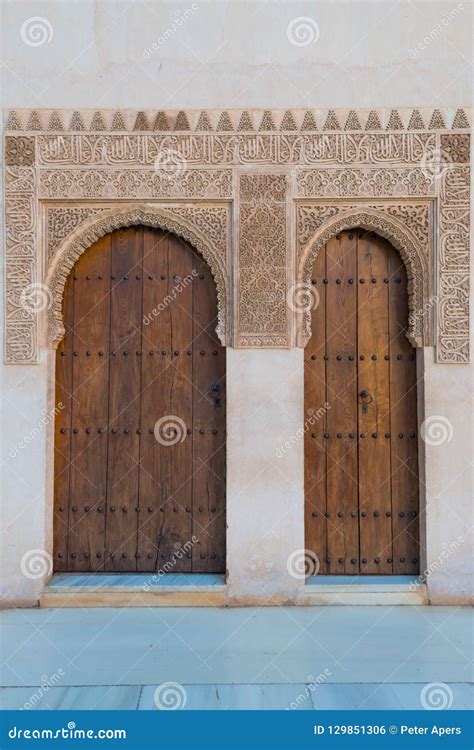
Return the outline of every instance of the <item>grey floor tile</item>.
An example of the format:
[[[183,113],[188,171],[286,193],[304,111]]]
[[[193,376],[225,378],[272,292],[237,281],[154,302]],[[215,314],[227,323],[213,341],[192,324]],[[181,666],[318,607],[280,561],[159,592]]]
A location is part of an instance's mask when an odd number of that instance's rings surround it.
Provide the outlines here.
[[[221,684],[169,685],[163,684],[159,686],[145,686],[142,692],[139,706],[139,710],[153,710],[180,707],[185,710],[283,710],[293,708],[299,710],[312,710],[312,706],[308,691],[304,684],[236,684],[231,685]]]
[[[311,696],[314,707],[321,710],[421,710],[425,707],[422,701],[423,695],[425,689],[425,702],[436,707],[444,706],[453,710],[471,710],[474,704],[474,685],[467,683],[454,683],[439,685],[439,683],[398,683],[392,684],[370,683],[344,684],[331,684],[327,683],[316,687]]]
[[[40,687],[32,688],[0,688],[0,710],[13,710],[17,709],[32,710],[131,710],[137,709],[140,692],[140,686],[99,686],[61,687],[55,686],[46,690]]]
[[[140,608],[126,609],[104,608],[11,610],[0,612],[4,664],[0,684],[14,687],[39,684],[42,675],[55,674],[60,666],[65,672],[60,685],[119,685],[126,675],[126,684],[147,685],[173,680],[182,684],[220,684],[281,683],[283,674],[293,683],[306,683],[308,676],[330,671],[330,683],[381,683],[388,680],[392,683],[465,682],[472,678],[468,666],[472,661],[472,610],[467,608],[431,607],[408,607],[318,607],[217,609],[201,608]],[[8,654],[16,654],[10,663]]]

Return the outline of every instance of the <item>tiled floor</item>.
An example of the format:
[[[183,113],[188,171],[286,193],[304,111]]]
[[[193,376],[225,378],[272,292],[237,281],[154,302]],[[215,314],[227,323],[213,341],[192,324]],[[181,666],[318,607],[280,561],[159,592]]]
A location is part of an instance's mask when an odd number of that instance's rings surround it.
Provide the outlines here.
[[[151,710],[179,708],[186,710],[347,710],[414,710],[423,708],[422,697],[425,683],[401,683],[386,685],[378,683],[354,684],[328,684],[316,686],[311,684],[200,684],[171,686],[165,683],[158,685],[130,686],[98,686],[35,688],[0,688],[0,710],[22,709],[27,710]],[[452,710],[471,710],[474,705],[474,685],[466,683],[444,683],[439,689]]]
[[[343,708],[420,708],[422,692],[430,683],[449,683],[440,689],[452,709],[472,707],[472,610],[443,607],[329,607],[269,608],[237,609],[173,608],[121,609],[38,609],[5,611],[0,614],[2,666],[0,701],[1,708],[79,708],[154,709],[161,700],[178,701],[185,709],[268,708],[320,709]]]

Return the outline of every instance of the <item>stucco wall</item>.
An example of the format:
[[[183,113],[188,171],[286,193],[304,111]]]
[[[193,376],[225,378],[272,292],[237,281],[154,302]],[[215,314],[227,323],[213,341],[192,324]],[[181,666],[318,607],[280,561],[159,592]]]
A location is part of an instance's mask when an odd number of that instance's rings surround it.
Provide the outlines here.
[[[131,107],[135,108],[332,107],[463,106],[471,99],[471,4],[443,2],[273,3],[244,2],[128,3],[84,0],[80,3],[54,2],[2,3],[4,105],[10,107]],[[266,552],[252,567],[250,550],[270,550],[267,524],[250,524],[240,509],[239,494],[247,510],[256,502],[269,509],[272,498],[283,509],[285,492],[280,473],[272,468],[274,444],[284,444],[302,417],[302,394],[289,391],[301,359],[301,351],[285,352],[229,352],[229,436],[235,441],[229,452],[229,528],[235,535],[229,545],[230,584],[239,595],[254,593],[262,582],[266,594],[289,596],[284,570],[289,547],[303,546],[302,454],[296,448],[284,466],[300,477],[292,486],[294,509],[281,549],[286,559],[266,574]],[[427,494],[426,564],[431,570],[429,589],[432,602],[465,602],[473,587],[471,560],[472,540],[472,365],[434,365],[432,350],[425,350],[423,368],[425,372],[423,418],[440,415],[452,425],[452,437],[438,445],[424,445],[423,466]],[[2,366],[3,415],[2,420],[2,591],[15,603],[34,603],[43,581],[23,577],[19,563],[27,550],[49,548],[50,522],[45,502],[46,467],[52,456],[47,437],[52,384],[47,382],[45,355],[40,366]],[[287,33],[289,22],[300,16],[312,17],[316,42],[301,47],[289,42]],[[34,15],[46,19],[49,40],[38,46],[25,43],[22,25]],[[266,404],[261,413],[272,429],[264,430],[261,421],[251,426],[242,405],[254,401],[264,388]],[[252,492],[242,494],[237,485],[238,477],[252,477],[258,461],[266,478],[265,493],[255,483]],[[288,376],[284,389],[287,419],[275,400],[282,389],[277,371]],[[237,542],[246,538],[249,557],[243,560]],[[252,446],[252,429],[260,445],[256,455]]]
[[[304,395],[302,387],[304,371],[303,350],[244,350],[228,349],[227,370],[228,423],[227,428],[227,546],[228,585],[230,598],[248,603],[252,601],[294,601],[302,582],[288,575],[287,562],[293,551],[304,549],[304,477],[303,468],[304,436],[300,433],[304,420]]]

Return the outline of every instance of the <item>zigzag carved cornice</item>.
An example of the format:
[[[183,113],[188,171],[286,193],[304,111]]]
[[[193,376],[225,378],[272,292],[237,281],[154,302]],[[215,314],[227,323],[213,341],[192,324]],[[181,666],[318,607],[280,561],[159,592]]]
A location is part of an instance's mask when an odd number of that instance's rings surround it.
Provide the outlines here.
[[[95,133],[154,132],[208,133],[275,132],[352,132],[469,130],[471,120],[471,110],[462,108],[330,109],[316,109],[266,110],[262,109],[234,110],[130,110],[91,110],[10,109],[5,114],[5,131],[34,133],[43,132]]]

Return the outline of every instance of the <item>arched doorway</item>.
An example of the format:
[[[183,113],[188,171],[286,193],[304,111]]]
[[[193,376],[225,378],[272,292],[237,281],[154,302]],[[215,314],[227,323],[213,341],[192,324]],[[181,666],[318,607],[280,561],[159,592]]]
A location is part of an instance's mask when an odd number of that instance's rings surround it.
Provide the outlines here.
[[[209,267],[186,242],[162,230],[139,226],[115,231],[96,241],[77,261],[68,278],[64,295],[63,314],[66,333],[56,353],[54,566],[57,571],[170,572],[225,572],[225,352],[215,333],[217,321],[217,294]]]
[[[305,352],[305,546],[318,556],[320,574],[411,574],[419,571],[419,489],[417,435],[417,388],[415,352],[405,335],[408,325],[408,302],[406,269],[398,253],[388,241],[373,233],[357,229],[342,232],[328,241],[315,260],[311,282],[313,286],[312,335]]]

